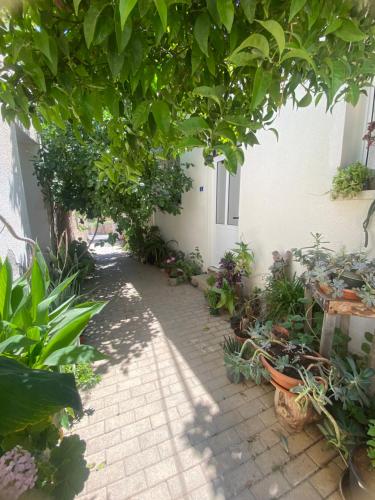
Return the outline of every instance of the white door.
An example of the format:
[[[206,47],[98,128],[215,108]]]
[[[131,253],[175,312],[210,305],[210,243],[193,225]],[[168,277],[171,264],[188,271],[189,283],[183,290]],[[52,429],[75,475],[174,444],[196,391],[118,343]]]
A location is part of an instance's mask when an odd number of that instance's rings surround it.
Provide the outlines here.
[[[216,267],[226,251],[233,249],[239,240],[238,230],[239,216],[240,175],[241,170],[240,167],[235,175],[231,175],[225,168],[223,159],[217,158],[215,162],[216,180],[216,185],[214,189],[216,193],[214,210],[215,214],[213,235],[212,256],[212,262]]]

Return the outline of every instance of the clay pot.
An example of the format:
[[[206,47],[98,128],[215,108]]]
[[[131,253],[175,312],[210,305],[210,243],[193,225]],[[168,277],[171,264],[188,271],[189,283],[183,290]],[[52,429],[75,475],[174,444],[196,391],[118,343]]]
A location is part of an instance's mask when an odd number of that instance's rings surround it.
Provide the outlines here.
[[[297,395],[290,392],[276,383],[273,379],[270,383],[276,388],[274,399],[275,411],[278,419],[282,425],[286,425],[295,431],[300,432],[307,425],[318,421],[321,417],[314,409],[310,402],[302,409],[299,404],[295,402]]]
[[[301,384],[301,380],[286,375],[280,372],[273,367],[263,355],[261,354],[260,359],[264,367],[270,374],[272,379],[271,383],[274,381],[277,385],[287,390],[291,389],[291,388]]]
[[[343,289],[343,295],[339,298],[346,300],[351,300],[356,301],[360,300],[359,296],[358,295],[354,290],[348,289]],[[323,284],[319,284],[319,288],[324,294],[329,296],[333,294],[333,290],[329,285]]]

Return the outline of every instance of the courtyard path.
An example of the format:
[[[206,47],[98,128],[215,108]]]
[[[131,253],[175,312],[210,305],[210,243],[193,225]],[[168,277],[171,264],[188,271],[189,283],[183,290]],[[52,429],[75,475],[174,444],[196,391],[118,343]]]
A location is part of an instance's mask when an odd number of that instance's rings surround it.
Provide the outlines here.
[[[273,407],[273,389],[271,385],[256,386],[251,383],[236,385],[229,383],[226,377],[220,342],[229,331],[227,322],[223,318],[209,316],[203,293],[187,284],[176,287],[168,286],[166,276],[157,268],[141,264],[127,256],[118,248],[104,248],[97,251],[97,270],[92,286],[96,286],[95,298],[109,300],[109,304],[95,320],[87,334],[88,341],[108,354],[109,359],[98,363],[97,370],[102,376],[101,383],[82,397],[91,414],[78,423],[73,430],[87,441],[86,457],[91,468],[90,476],[80,497],[86,500],[119,499],[156,500],[179,499],[231,499],[246,500],[276,498],[312,500],[326,498],[336,500],[340,498],[336,490],[342,466],[334,452],[328,448],[314,426],[299,434],[289,434],[276,420]]]

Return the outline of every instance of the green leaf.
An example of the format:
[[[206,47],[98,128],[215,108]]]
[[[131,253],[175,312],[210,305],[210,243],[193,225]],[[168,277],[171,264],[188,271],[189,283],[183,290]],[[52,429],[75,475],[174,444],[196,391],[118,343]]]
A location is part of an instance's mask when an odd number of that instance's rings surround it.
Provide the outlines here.
[[[245,127],[250,127],[251,123],[251,120],[242,115],[227,115],[222,118],[226,121],[226,122],[235,125]]]
[[[149,114],[150,109],[150,105],[149,101],[144,101],[139,104],[138,105],[134,111],[132,118],[133,124],[135,129],[137,129],[143,125],[147,121]]]
[[[219,106],[221,105],[221,101],[217,91],[214,87],[204,86],[200,86],[193,89],[193,95],[196,95],[214,100]]]
[[[34,42],[37,49],[41,52],[52,62],[51,59],[50,46],[48,32],[44,30],[39,30],[41,31],[36,31],[34,35]]]
[[[48,319],[48,312],[50,305],[57,300],[60,295],[70,284],[74,282],[74,281],[78,276],[78,272],[73,274],[67,278],[54,288],[48,296],[44,299],[38,303],[37,308],[36,317],[35,319],[37,324],[42,325],[47,323]]]
[[[343,23],[343,20],[339,18],[335,18],[332,22],[330,22],[326,29],[324,33],[326,35],[333,33],[341,27]]]
[[[295,49],[291,49],[286,53],[285,53],[281,59],[281,62],[284,62],[285,60],[297,58],[298,59],[303,59],[307,61],[314,70],[315,71],[316,71],[316,67],[314,62],[310,54],[304,49],[297,48]]]
[[[169,130],[170,126],[171,119],[169,106],[166,102],[162,101],[155,101],[152,105],[151,110],[158,128],[163,134],[167,134]]]
[[[14,360],[0,356],[0,405],[1,409],[0,430],[0,435],[4,435],[22,430],[29,425],[37,423],[53,415],[64,408],[69,407],[82,412],[82,406],[73,375],[47,371],[30,369]]]
[[[260,51],[265,58],[269,58],[269,45],[268,41],[266,37],[260,34],[253,34],[248,37],[233,51],[232,55],[246,48],[251,47],[255,48]]]
[[[128,44],[131,37],[132,31],[132,22],[131,18],[129,18],[126,23],[123,29],[121,29],[120,23],[119,19],[117,22],[115,20],[115,28],[116,38],[118,50],[119,53],[123,52],[126,47]]]
[[[107,60],[113,77],[117,77],[120,73],[124,63],[124,54],[122,53],[117,53],[117,51],[112,51],[108,50],[107,53]]]
[[[201,50],[207,57],[209,56],[208,49],[208,41],[210,29],[210,18],[206,12],[199,15],[196,20],[194,27],[194,36]]]
[[[44,365],[49,366],[58,366],[82,363],[91,363],[95,361],[108,358],[106,356],[98,351],[93,347],[89,345],[84,345],[76,346],[74,345],[59,349],[55,351],[49,356],[44,360]]]
[[[236,66],[240,67],[243,66],[249,66],[247,65],[253,66],[255,65],[254,61],[257,59],[257,55],[249,52],[237,52],[239,53],[232,54],[229,59],[230,62]]]
[[[91,303],[87,304],[81,304],[69,310],[61,317],[56,318],[52,323],[53,327],[50,333],[50,340],[45,346],[38,361],[38,367],[42,366],[45,359],[56,350],[70,346],[82,332],[90,320],[92,316],[100,312],[105,305],[105,303]]]
[[[240,4],[246,17],[250,24],[253,23],[255,16],[256,7],[257,3],[257,0],[241,0]]]
[[[272,73],[269,71],[265,71],[259,66],[255,74],[253,86],[251,105],[253,109],[256,109],[261,103],[266,95],[272,80]]]
[[[231,32],[234,16],[234,2],[231,0],[219,0],[217,3],[217,8],[220,18],[221,21],[224,25],[229,33]]]
[[[12,282],[12,269],[9,260],[6,258],[3,264],[0,263],[0,319],[6,321],[9,319],[11,311]]]
[[[298,107],[306,107],[310,105],[312,101],[312,96],[310,92],[307,92],[305,96],[298,101]]]
[[[234,174],[237,172],[238,162],[238,158],[236,152],[236,147],[232,145],[228,144],[221,144],[217,146],[216,145],[215,149],[220,150],[225,156],[225,165],[229,172]],[[217,307],[224,307],[222,306],[228,307],[227,299],[224,293],[222,293],[221,298],[221,305]]]
[[[46,291],[46,285],[43,273],[39,263],[35,258],[32,266],[31,279],[31,312],[34,322],[37,318],[39,305],[45,297]]]
[[[289,18],[289,22],[291,21],[304,6],[306,4],[306,0],[292,0],[290,8]]]
[[[166,0],[154,0],[162,25],[165,33],[166,29],[167,31],[167,5],[165,1]]]
[[[364,40],[366,36],[351,19],[344,20],[342,25],[339,29],[334,32],[334,35],[343,40],[347,42],[356,42]]]
[[[285,48],[285,36],[284,31],[281,25],[276,21],[272,20],[267,20],[269,21],[258,21],[263,27],[265,29],[273,36],[277,43],[280,55],[281,55]]]
[[[201,140],[197,138],[188,136],[180,141],[181,142],[177,143],[177,148],[180,149],[184,149],[189,148],[187,149],[192,149],[196,147],[204,147],[206,144]]]
[[[126,22],[131,12],[135,6],[137,2],[137,0],[120,0],[119,3],[120,23],[121,30],[123,30]]]
[[[77,14],[78,16],[79,5],[80,7],[81,0],[73,0],[74,8],[76,16]]]
[[[208,129],[210,128],[208,124],[204,118],[200,117],[192,117],[184,121],[179,123],[178,126],[179,128],[184,134],[189,135],[194,135],[194,134],[203,130]]]
[[[11,336],[7,339],[0,343],[0,353],[15,354],[20,354],[18,353],[24,349],[22,348],[29,347],[35,344],[35,341],[31,339],[24,335],[19,334]]]
[[[89,9],[85,15],[83,25],[86,44],[89,49],[93,41],[94,36],[97,23],[99,17],[104,8],[108,5],[108,2],[103,2],[99,3],[98,2],[91,2]],[[122,1],[120,0],[120,5]]]
[[[370,332],[365,332],[364,336],[365,336],[366,341],[369,341],[367,342],[372,343],[374,338],[374,333]]]

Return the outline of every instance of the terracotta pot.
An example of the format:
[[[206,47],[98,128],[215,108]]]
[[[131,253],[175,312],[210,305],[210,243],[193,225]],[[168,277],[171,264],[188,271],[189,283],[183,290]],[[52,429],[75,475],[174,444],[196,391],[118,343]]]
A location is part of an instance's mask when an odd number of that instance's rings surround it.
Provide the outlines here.
[[[278,324],[276,324],[272,326],[272,330],[271,330],[273,334],[277,334],[282,336],[289,337],[289,331],[284,327]]]
[[[270,374],[272,379],[271,384],[273,380],[278,386],[279,386],[287,390],[291,389],[291,388],[301,384],[301,380],[286,375],[280,372],[273,367],[263,355],[260,355],[260,359],[264,367]]]
[[[305,426],[314,422],[318,421],[321,417],[314,409],[310,401],[303,409],[299,404],[295,402],[297,395],[290,392],[276,383],[273,379],[271,383],[276,389],[274,398],[275,412],[280,422],[285,425],[298,432],[302,431]]]
[[[354,290],[348,289],[343,289],[343,295],[339,298],[346,300],[351,300],[356,301],[360,300],[359,296],[358,295]],[[329,296],[333,294],[333,290],[329,285],[323,284],[319,284],[319,288],[324,294]]]
[[[234,332],[234,336],[239,343],[243,344],[248,338],[249,337],[244,337],[237,335],[235,331]]]

